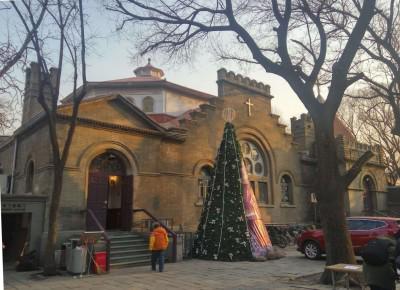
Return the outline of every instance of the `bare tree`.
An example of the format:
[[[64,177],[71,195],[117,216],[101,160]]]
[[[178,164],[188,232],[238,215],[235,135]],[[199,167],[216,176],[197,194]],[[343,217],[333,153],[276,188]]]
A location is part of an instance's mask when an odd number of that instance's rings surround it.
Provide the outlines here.
[[[16,13],[27,34],[25,48],[14,55],[21,55],[28,52],[30,47],[32,53],[26,57],[34,57],[38,65],[40,73],[37,100],[43,109],[46,118],[52,152],[52,159],[54,171],[49,214],[49,223],[45,257],[44,274],[49,275],[56,274],[56,266],[54,258],[54,254],[58,230],[58,213],[62,189],[63,173],[76,127],[79,105],[86,92],[86,77],[84,16],[82,4],[82,0],[54,0],[34,1],[22,0],[17,2],[12,1],[10,4]],[[73,71],[72,113],[67,120],[67,132],[65,137],[64,132],[56,129],[59,119],[57,112],[59,101],[62,72],[66,64],[71,64]],[[52,28],[49,33],[47,28],[40,24],[45,21]],[[77,90],[79,76],[83,85]],[[39,16],[34,17],[39,6],[41,12]],[[14,62],[9,67],[3,66],[8,70],[18,62]],[[56,64],[56,69],[50,68],[51,64]]]
[[[361,131],[363,126],[363,125],[357,113],[355,113],[358,109],[359,100],[351,98],[344,98],[341,104],[337,113],[337,117],[342,121],[351,134],[351,137],[355,140],[360,140]]]
[[[15,104],[18,104],[23,92],[21,83],[15,73],[15,71],[25,67],[29,45],[32,39],[33,31],[39,28],[43,20],[47,5],[45,0],[37,12],[38,15],[36,25],[32,27],[30,31],[24,31],[20,37],[24,40],[20,41],[16,41],[16,37],[11,35],[16,31],[10,32],[9,27],[5,27],[2,37],[0,40],[0,93],[2,97],[0,100],[0,131],[4,132],[7,130],[11,129],[17,119],[15,112]],[[8,1],[0,3],[0,12],[2,16],[12,8]]]
[[[316,135],[317,175],[315,187],[321,211],[321,219],[326,242],[327,264],[346,263],[356,263],[348,234],[345,214],[344,193],[349,184],[358,174],[363,166],[372,156],[371,152],[365,153],[344,175],[339,172],[333,128],[333,121],[346,89],[354,83],[362,78],[361,74],[348,74],[365,33],[374,14],[375,0],[365,0],[357,15],[357,19],[347,21],[346,26],[350,31],[349,35],[338,30],[335,26],[325,22],[323,18],[328,12],[339,21],[346,21],[342,14],[332,12],[332,8],[339,9],[340,3],[345,2],[354,6],[352,1],[277,0],[267,1],[240,1],[164,0],[155,1],[115,0],[107,9],[117,12],[121,19],[119,28],[123,29],[129,24],[140,25],[138,36],[142,36],[140,44],[141,52],[163,51],[171,55],[188,56],[199,47],[199,41],[210,40],[212,31],[218,36],[214,41],[220,40],[224,58],[263,66],[266,72],[278,75],[286,80],[308,110],[314,122]],[[324,84],[328,91],[325,103],[320,103],[317,99],[316,88]],[[324,281],[329,281],[326,273],[320,278]]]
[[[364,98],[371,95],[365,92],[361,92],[363,99],[346,98],[339,109],[339,117],[353,133],[356,140],[360,142],[374,146],[378,145],[383,151],[383,162],[385,166],[387,181],[389,185],[395,185],[399,178],[400,170],[400,137],[392,135],[392,131],[395,123],[393,113],[390,105],[385,98]]]
[[[370,91],[376,92],[370,97],[383,97],[390,106],[394,115],[392,130],[393,134],[400,136],[400,0],[391,0],[389,1],[379,1],[376,8],[375,16],[368,26],[366,35],[360,45],[359,57],[360,63],[353,69],[363,72],[364,85],[369,87]],[[358,13],[362,8],[359,0],[352,0],[356,9],[352,9],[344,5],[334,12],[341,13],[349,21],[353,21],[358,17]],[[346,26],[339,23],[335,23],[339,29],[349,35],[351,32]]]

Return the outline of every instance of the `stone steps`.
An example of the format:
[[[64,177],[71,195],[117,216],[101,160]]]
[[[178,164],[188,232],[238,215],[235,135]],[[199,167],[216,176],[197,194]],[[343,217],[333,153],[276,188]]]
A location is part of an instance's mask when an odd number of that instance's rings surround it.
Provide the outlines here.
[[[110,267],[111,269],[127,267],[141,266],[150,264],[151,253],[148,249],[148,238],[139,234],[135,233],[125,232],[113,232],[109,233],[110,241]]]

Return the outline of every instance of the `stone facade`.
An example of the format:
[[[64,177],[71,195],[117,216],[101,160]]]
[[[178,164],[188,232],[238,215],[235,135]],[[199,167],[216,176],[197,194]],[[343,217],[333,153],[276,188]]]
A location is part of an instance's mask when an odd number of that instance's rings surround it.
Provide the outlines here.
[[[195,231],[202,207],[202,191],[207,185],[207,180],[202,173],[212,168],[224,128],[224,110],[231,107],[235,112],[234,125],[248,160],[247,164],[263,218],[266,223],[300,223],[313,221],[313,207],[310,188],[316,162],[313,152],[314,131],[311,119],[305,114],[298,119],[292,117],[291,124],[293,134],[289,134],[285,125],[281,124],[278,116],[271,113],[272,97],[269,86],[222,69],[218,73],[218,96],[212,96],[163,81],[152,76],[138,76],[127,81],[91,83],[88,97],[81,104],[78,123],[65,169],[60,210],[60,228],[61,235],[86,230],[86,211],[90,186],[89,177],[93,159],[105,153],[122,161],[125,175],[133,177],[133,187],[129,190],[133,197],[133,208],[144,208],[160,219],[173,220],[174,229]],[[32,189],[28,194],[35,196],[48,196],[51,190],[52,172],[51,150],[44,115],[40,112],[34,116],[26,117],[23,124],[9,140],[0,144],[0,158],[4,174],[12,176],[12,195],[26,194],[27,187]],[[375,148],[377,155],[363,170],[349,188],[348,201],[349,214],[363,214],[363,178],[368,175],[374,183],[374,205],[377,210],[385,210],[385,180],[380,151]],[[129,92],[139,92],[143,96],[149,96],[153,92],[164,101],[156,115],[144,113]],[[339,153],[343,156],[343,168],[349,168],[361,151],[368,149],[338,136]],[[64,140],[71,108],[68,97],[59,108],[58,130],[61,144]],[[47,199],[43,228],[46,229],[48,220],[49,199]],[[133,227],[137,224],[139,216],[133,215]],[[26,101],[34,101],[27,97]]]

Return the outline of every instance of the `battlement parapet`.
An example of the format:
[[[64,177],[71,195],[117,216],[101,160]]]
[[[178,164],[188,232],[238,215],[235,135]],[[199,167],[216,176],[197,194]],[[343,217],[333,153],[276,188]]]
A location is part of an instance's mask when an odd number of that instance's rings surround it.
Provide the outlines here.
[[[296,118],[298,117],[294,117],[290,118],[291,122],[301,121],[305,121],[312,122],[312,119],[310,115],[306,113],[303,113],[301,114],[299,119]]]
[[[256,92],[267,97],[272,98],[270,91],[270,86],[263,83],[247,77],[245,77],[240,74],[236,74],[232,71],[228,71],[224,68],[222,68],[217,71],[218,80],[217,78],[217,83],[219,83],[223,81],[229,82],[230,83]]]
[[[363,151],[365,151],[369,150],[374,153],[380,153],[382,149],[380,145],[376,144],[375,145],[371,145],[355,141],[345,137],[342,135],[338,135],[337,138],[344,147],[346,149],[355,149]]]
[[[337,144],[343,153],[344,158],[350,160],[355,161],[361,157],[366,151],[370,151],[375,154],[368,162],[379,165],[383,165],[383,151],[380,145],[371,145],[351,140],[341,135],[336,137]]]

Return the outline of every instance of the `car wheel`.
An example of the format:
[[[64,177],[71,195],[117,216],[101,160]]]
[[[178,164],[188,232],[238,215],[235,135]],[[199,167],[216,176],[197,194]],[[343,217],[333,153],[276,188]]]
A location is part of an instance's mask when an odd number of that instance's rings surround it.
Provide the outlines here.
[[[319,246],[316,242],[312,241],[306,241],[304,245],[304,253],[307,259],[315,260],[318,259],[321,255],[321,251]]]

